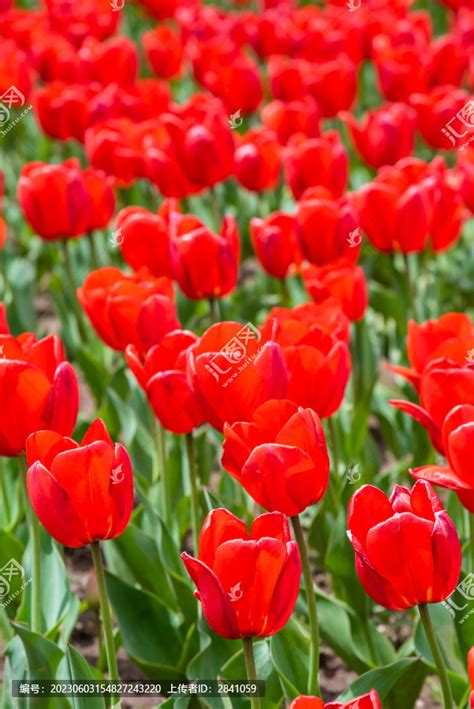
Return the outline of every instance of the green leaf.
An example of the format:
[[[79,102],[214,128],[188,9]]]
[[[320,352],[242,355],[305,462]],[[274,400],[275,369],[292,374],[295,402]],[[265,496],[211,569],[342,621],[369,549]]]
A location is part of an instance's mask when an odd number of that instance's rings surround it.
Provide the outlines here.
[[[266,641],[258,641],[254,643],[254,653],[257,679],[265,681],[265,693],[264,704],[267,709],[271,709],[271,707],[280,707],[284,698],[281,685],[278,678],[278,675],[273,666],[269,643]],[[246,676],[246,672],[243,648],[240,648],[225,664],[222,668],[220,674],[224,679],[233,680],[245,680]],[[248,706],[245,702],[243,706]]]
[[[424,675],[419,666],[423,664],[418,658],[405,658],[380,668],[368,672],[357,679],[339,696],[337,701],[347,702],[374,689],[379,693],[380,698],[384,703],[384,709],[399,709],[402,705],[392,704],[389,697],[391,692],[395,690],[398,683],[403,687],[403,709],[411,709],[415,702],[424,679]]]
[[[28,675],[30,679],[39,680],[55,679],[57,667],[64,656],[62,651],[57,645],[38,634],[29,630],[24,626],[17,623],[12,624],[22,643],[24,648],[27,660]]]
[[[81,655],[72,645],[68,645],[66,655],[58,670],[58,679],[80,682],[94,681],[98,678],[84,658]],[[71,697],[70,700],[74,709],[102,709],[106,706],[103,698],[99,697],[89,697],[78,695],[80,696]]]
[[[286,697],[290,700],[301,694],[307,693],[308,677],[308,661],[310,645],[309,634],[302,624],[293,617],[282,630],[271,638],[271,654],[274,665],[281,679]]]

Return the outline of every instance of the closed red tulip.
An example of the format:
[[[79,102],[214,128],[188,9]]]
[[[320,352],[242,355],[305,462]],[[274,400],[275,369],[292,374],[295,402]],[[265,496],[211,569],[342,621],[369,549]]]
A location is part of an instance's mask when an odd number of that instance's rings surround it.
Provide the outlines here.
[[[429,76],[429,53],[421,51],[417,47],[404,44],[394,46],[386,35],[379,35],[374,39],[373,46],[374,62],[381,91],[387,100],[396,102],[403,101],[409,101],[412,94],[425,92],[428,88]]]
[[[44,133],[50,137],[60,140],[68,140],[72,138],[82,143],[91,119],[90,103],[98,92],[98,87],[85,84],[68,84],[61,81],[53,81],[36,90],[33,101],[37,119]]]
[[[79,4],[73,0],[46,0],[45,4],[47,10],[49,23],[53,28],[64,36],[69,38],[76,46],[80,46],[86,38],[93,37],[101,41],[110,36],[115,32],[120,21],[121,13],[112,11],[110,5],[110,0],[82,0]]]
[[[289,516],[297,515],[321,500],[326,490],[329,474],[329,459],[322,424],[316,413],[310,409],[299,408],[295,403],[287,400],[272,400],[261,405],[254,413],[250,423],[236,423],[224,426],[224,437],[222,465],[244,488],[256,502],[270,512],[277,511]]]
[[[388,403],[416,419],[428,432],[432,443],[438,452],[445,454],[442,435],[442,427],[445,419],[451,410],[460,404],[471,404],[474,400],[474,368],[468,352],[464,357],[467,358],[464,364],[457,364],[448,357],[435,360],[426,369],[423,373],[419,384],[419,394],[420,404],[403,400],[392,400]]]
[[[297,544],[291,540],[286,518],[278,512],[258,516],[253,522],[249,534],[246,524],[227,510],[222,508],[212,510],[208,515],[200,533],[198,559],[184,553],[180,556],[197,588],[196,595],[201,602],[204,615],[212,630],[223,637],[231,639],[272,636],[284,627],[292,612],[298,596],[301,573],[301,563]]]
[[[225,216],[220,234],[214,233],[197,218],[192,215],[184,215],[174,212],[170,217],[170,237],[171,259],[174,277],[186,296],[194,300],[205,298],[224,297],[236,287],[239,267],[240,241],[235,220],[232,216]]]
[[[235,175],[239,183],[248,190],[258,192],[275,189],[278,185],[281,168],[281,149],[275,133],[264,129],[255,129],[247,133],[239,142],[235,152]]]
[[[416,468],[410,471],[415,478],[425,480],[433,484],[455,490],[461,502],[470,512],[474,514],[474,473],[472,463],[472,453],[474,442],[474,405],[470,404],[458,406],[451,410],[445,419],[442,428],[443,447],[449,466],[432,465]]]
[[[267,128],[274,131],[277,135],[279,141],[282,145],[286,145],[292,136],[299,133],[308,138],[318,137],[320,133],[320,127],[319,125],[321,114],[317,104],[311,97],[305,97],[304,99],[286,102],[278,100],[271,101],[262,108],[261,115],[262,124]]]
[[[30,68],[28,63],[27,56],[13,40],[2,38],[2,53],[0,59],[0,95],[6,93],[12,86],[21,93],[24,99],[27,100],[30,94],[32,86],[32,77]],[[18,106],[13,103],[12,108]],[[2,114],[2,125],[4,124]],[[5,102],[8,107],[8,101]]]
[[[317,138],[305,139],[301,136],[296,135],[289,141],[285,162],[285,171],[287,182],[296,200],[300,199],[306,189],[316,186],[322,186],[329,190],[334,197],[341,197],[346,187],[348,175],[348,158],[340,137],[339,133],[335,131],[330,131]]]
[[[368,290],[366,278],[363,269],[346,259],[340,259],[320,267],[308,264],[302,267],[301,273],[305,287],[315,303],[335,302],[339,305],[346,316],[352,321],[358,321],[363,317],[368,304]]]
[[[328,61],[318,63],[317,71],[311,68],[309,74],[308,89],[310,94],[320,106],[323,117],[335,117],[339,111],[350,109],[354,102],[357,90],[356,66],[347,54],[343,53]]]
[[[366,592],[377,604],[392,610],[404,610],[419,604],[440,602],[449,597],[458,582],[462,560],[461,547],[455,526],[429,483],[419,480],[411,490],[396,484],[389,500],[380,489],[370,485],[365,485],[357,490],[350,500],[348,512],[348,536],[355,550],[357,575]]]
[[[365,162],[373,168],[378,168],[384,165],[392,165],[402,158],[409,156],[413,152],[416,123],[416,115],[414,111],[408,104],[400,103],[392,103],[368,112],[359,125],[352,113],[343,113],[341,117],[346,121],[354,146]]]
[[[65,82],[71,84],[77,80],[77,65],[78,61],[77,50],[72,43],[65,37],[59,33],[36,31],[32,35],[30,50],[34,68],[38,73],[42,81],[50,83],[54,81]]]
[[[227,178],[232,172],[234,165],[234,140],[226,118],[217,114],[209,113],[202,123],[192,125],[183,137],[182,150],[182,158],[185,169],[190,180],[197,185],[209,187]]]
[[[180,75],[184,56],[184,52],[183,41],[177,32],[172,28],[165,25],[155,27],[153,30],[144,33],[142,39],[144,48],[148,61],[156,75],[161,78],[167,79],[174,78]]]
[[[345,196],[336,201],[327,189],[320,187],[315,187],[306,191],[297,205],[296,216],[300,246],[304,257],[313,264],[323,265],[343,257],[355,262],[360,252],[360,242],[351,238],[351,234],[356,231],[359,223],[359,218],[353,204]]]
[[[469,102],[469,94],[463,90],[450,86],[437,87],[426,93],[412,95],[410,101],[417,113],[417,127],[426,143],[436,149],[452,150],[461,147],[470,137],[474,125],[467,111],[465,119],[456,116]]]
[[[162,425],[168,430],[178,434],[190,433],[194,428],[204,423],[205,419],[194,392],[191,387],[186,373],[187,355],[189,348],[199,339],[192,332],[176,330],[165,335],[160,343],[149,350],[143,360],[133,345],[129,345],[125,351],[125,357],[130,368],[147,395],[154,412]]]
[[[28,464],[27,487],[32,506],[40,521],[51,536],[61,544],[74,548],[81,547],[96,541],[116,538],[123,532],[129,522],[133,505],[133,477],[130,459],[124,447],[118,443],[114,445],[102,420],[98,419],[92,423],[80,444],[51,430],[40,430],[29,437],[27,443],[27,460]]]
[[[115,177],[120,187],[130,186],[137,178],[145,177],[147,173],[143,151],[143,144],[144,136],[151,127],[146,124],[137,124],[127,118],[118,118],[103,121],[88,128],[85,134],[85,150],[88,158],[93,166]]]
[[[262,328],[262,339],[272,339],[282,348],[288,376],[288,387],[286,397],[301,406],[313,409],[322,419],[331,416],[341,405],[351,369],[351,359],[347,344],[349,336],[349,321],[338,306],[327,304],[323,306],[308,303],[292,308],[272,308]]]
[[[124,351],[128,344],[133,344],[139,352],[145,352],[154,345],[159,343],[165,334],[180,327],[176,312],[172,282],[166,277],[155,279],[145,269],[133,275],[128,275],[114,267],[103,267],[91,272],[77,292],[77,297],[95,330],[104,343],[115,350]]]
[[[103,173],[90,168],[83,170],[78,160],[73,158],[58,165],[36,162],[28,163],[23,167],[18,184],[18,198],[25,217],[39,236],[46,240],[73,237],[107,225],[111,218],[115,208],[115,197],[109,181]]]
[[[282,212],[274,212],[264,219],[252,218],[250,225],[250,231],[253,248],[260,263],[266,272],[272,276],[282,279],[286,277],[291,266],[300,260],[300,256],[296,221],[293,215],[286,214]]]
[[[156,215],[142,207],[124,207],[117,216],[115,224],[115,232],[118,245],[125,261],[136,271],[146,267],[155,277],[166,276],[172,276],[168,227],[168,222],[161,207]]]
[[[304,98],[308,92],[306,76],[307,70],[307,64],[304,60],[282,55],[277,55],[270,58],[268,62],[268,69],[271,93],[274,98],[285,102],[292,101]]]
[[[303,695],[298,697],[290,703],[289,709],[382,709],[382,707],[379,696],[376,690],[372,689],[370,692],[347,702],[342,703],[337,701],[326,703],[317,697]]]
[[[101,84],[109,84],[112,76],[114,82],[124,86],[133,85],[137,77],[138,69],[138,59],[135,44],[125,36],[119,36],[102,41],[92,38],[87,38],[78,52],[78,80],[85,82],[97,82]]]
[[[448,359],[461,365],[465,364],[467,355],[474,347],[474,325],[466,314],[453,312],[445,314],[434,320],[429,320],[421,324],[412,320],[408,321],[407,347],[407,354],[410,368],[399,366],[388,366],[391,370],[407,379],[418,390],[421,376],[426,367],[436,360],[441,359]]]
[[[75,427],[79,404],[79,395],[77,379],[72,367],[65,359],[62,344],[56,336],[50,336],[38,341],[33,333],[24,333],[17,337],[10,336],[3,306],[1,310],[0,345],[0,397],[1,405],[0,428],[0,456],[18,456],[24,452],[27,437],[36,430],[47,427],[63,435],[70,435]]]
[[[225,422],[248,421],[256,409],[267,400],[278,398],[285,398],[287,390],[287,374],[282,349],[269,338],[263,337],[257,329],[250,324],[243,325],[236,322],[223,322],[214,325],[205,332],[195,346],[191,348],[188,363],[190,380],[208,422],[216,429],[222,431]]]
[[[229,114],[239,110],[245,113],[252,113],[258,109],[263,97],[263,88],[258,63],[240,52],[231,62],[219,62],[210,67],[204,78],[204,85],[210,92],[222,100]]]

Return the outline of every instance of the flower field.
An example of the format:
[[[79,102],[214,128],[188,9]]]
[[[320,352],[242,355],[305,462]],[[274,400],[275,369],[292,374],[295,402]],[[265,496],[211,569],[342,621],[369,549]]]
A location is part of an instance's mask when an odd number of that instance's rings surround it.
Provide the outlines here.
[[[474,709],[474,309],[474,0],[52,0],[0,0],[0,709],[142,707],[247,709]]]

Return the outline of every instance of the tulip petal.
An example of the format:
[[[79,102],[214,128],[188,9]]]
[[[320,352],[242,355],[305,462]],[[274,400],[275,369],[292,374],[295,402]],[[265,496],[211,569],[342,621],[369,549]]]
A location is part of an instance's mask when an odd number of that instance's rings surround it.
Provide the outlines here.
[[[41,462],[48,470],[57,454],[69,450],[77,448],[78,444],[72,439],[50,430],[44,430],[31,434],[28,438],[26,444],[26,452],[27,462],[29,467],[37,461]]]
[[[63,362],[56,370],[53,383],[43,415],[43,428],[55,430],[65,436],[70,436],[72,433],[76,424],[79,406],[79,391],[77,379],[75,372],[71,365],[67,362]]]
[[[233,539],[248,539],[249,535],[245,523],[230,512],[224,508],[217,508],[210,511],[206,518],[201,530],[199,540],[199,560],[212,569],[214,566],[216,550],[223,542]]]
[[[286,624],[292,613],[298,597],[300,584],[302,566],[298,547],[296,542],[288,542],[286,546],[287,548],[287,560],[275,587],[273,601],[270,605],[268,623],[265,633],[266,636],[275,634],[281,630]]]
[[[391,504],[384,493],[379,489],[371,485],[364,485],[356,491],[349,502],[348,513],[348,527],[351,533],[360,543],[361,547],[365,549],[367,534],[372,527],[392,517],[393,511]]]

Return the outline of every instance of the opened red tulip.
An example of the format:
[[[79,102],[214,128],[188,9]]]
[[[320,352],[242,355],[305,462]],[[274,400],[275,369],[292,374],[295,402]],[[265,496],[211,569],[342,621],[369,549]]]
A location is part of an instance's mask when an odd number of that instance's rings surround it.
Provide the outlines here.
[[[287,400],[273,400],[263,404],[254,413],[250,423],[236,423],[224,426],[224,437],[222,465],[244,488],[254,500],[268,511],[278,511],[289,516],[295,516],[322,499],[327,486],[329,473],[329,459],[322,424],[316,413],[310,409],[299,408],[295,403]]]
[[[304,99],[286,102],[277,100],[269,102],[262,108],[261,115],[262,124],[267,128],[274,131],[282,145],[286,145],[292,136],[299,133],[309,138],[317,137],[320,133],[319,124],[321,113],[315,101],[308,96]]]
[[[94,167],[104,170],[107,174],[116,177],[120,186],[129,186],[136,179],[147,175],[143,151],[143,144],[144,136],[151,128],[145,124],[137,124],[127,118],[119,118],[106,120],[88,128],[85,134],[85,149],[88,159]]]
[[[312,263],[322,265],[343,257],[355,262],[359,256],[361,239],[353,238],[354,233],[358,231],[359,219],[353,204],[345,197],[335,200],[327,189],[319,186],[306,190],[297,206],[296,217],[299,230],[298,231],[301,249],[305,258]]]
[[[342,195],[346,187],[348,176],[348,158],[338,131],[329,131],[318,138],[304,139],[301,135],[296,135],[290,140],[285,161],[285,171],[287,181],[295,199],[299,199],[308,187],[319,186],[325,187],[336,198]]]
[[[392,165],[402,158],[409,156],[413,152],[416,123],[416,115],[414,111],[409,105],[402,103],[392,103],[381,107],[364,115],[362,122],[358,124],[352,113],[343,113],[342,117],[349,127],[350,134],[355,147],[365,162],[372,167],[378,168],[384,165]]]
[[[114,76],[114,82],[123,86],[133,85],[137,77],[138,69],[138,59],[135,44],[128,38],[118,36],[103,41],[99,41],[93,38],[87,38],[78,52],[78,80],[85,82],[97,82],[105,85],[110,83],[110,77]]]
[[[148,60],[153,70],[158,77],[167,79],[176,77],[180,74],[184,55],[183,41],[175,30],[165,25],[155,27],[153,30],[144,33],[142,39],[144,49]]]
[[[362,585],[371,598],[381,606],[394,610],[403,610],[419,604],[442,602],[452,593],[459,579],[462,558],[461,547],[455,526],[428,482],[418,481],[411,491],[407,488],[396,485],[389,500],[380,489],[370,485],[365,485],[357,490],[350,500],[348,512],[348,535],[356,553],[356,571]]]
[[[197,588],[196,596],[201,602],[204,615],[212,630],[225,638],[267,637],[275,634],[285,626],[292,612],[298,596],[301,573],[301,563],[297,545],[291,539],[286,518],[278,512],[261,515],[254,520],[249,534],[246,524],[227,510],[222,508],[212,510],[208,515],[200,532],[198,558],[196,559],[184,552],[181,556],[188,572]]]
[[[443,448],[448,462],[448,466],[432,465],[415,468],[409,472],[417,479],[426,480],[435,485],[455,490],[461,502],[470,512],[474,514],[474,470],[472,464],[472,452],[474,444],[474,404],[465,404],[453,408],[444,421],[442,429]]]
[[[61,81],[53,81],[36,90],[34,97],[34,106],[37,118],[44,133],[49,136],[58,140],[67,140],[73,138],[78,141],[83,142],[86,130],[89,125],[91,118],[90,103],[98,93],[98,88],[85,84],[68,84]]]
[[[298,240],[297,223],[294,216],[280,212],[274,212],[264,219],[252,218],[250,225],[250,232],[253,246],[257,257],[265,271],[276,278],[282,279],[286,277],[291,266],[301,259]]]
[[[341,405],[351,369],[351,359],[348,347],[349,321],[338,306],[332,304],[320,305],[307,303],[293,308],[272,308],[262,328],[262,339],[272,339],[282,348],[288,376],[288,387],[286,397],[301,406],[313,409],[322,419],[331,416]]]
[[[77,292],[77,296],[99,337],[112,349],[124,351],[128,344],[133,344],[139,352],[145,352],[154,345],[159,343],[165,334],[180,327],[176,312],[172,282],[166,277],[155,279],[144,269],[134,275],[128,275],[114,267],[104,267],[91,272]]]
[[[287,390],[287,372],[281,347],[269,338],[265,338],[250,322],[245,325],[235,322],[223,322],[214,325],[206,331],[190,351],[188,364],[191,383],[208,422],[217,429],[222,431],[225,422],[249,421],[254,411],[264,402],[276,398],[285,398]]]
[[[246,134],[239,142],[235,154],[235,175],[240,184],[249,190],[259,192],[265,190],[275,189],[279,182],[281,166],[280,146],[275,133],[264,129],[254,129]]]
[[[174,277],[186,296],[194,300],[205,298],[220,298],[230,293],[236,287],[239,267],[240,242],[235,219],[229,215],[224,218],[220,235],[214,233],[196,217],[192,215],[185,215],[175,212],[170,215],[170,238],[171,260]]]
[[[192,332],[176,330],[165,335],[159,344],[151,348],[147,353],[143,361],[133,345],[129,345],[125,351],[125,357],[130,368],[147,395],[154,412],[162,425],[168,430],[178,434],[188,433],[198,426],[204,423],[205,419],[194,392],[191,387],[186,374],[187,354],[190,347],[199,339]]]
[[[347,259],[339,259],[321,267],[310,265],[302,265],[301,273],[305,287],[315,303],[337,302],[346,316],[352,321],[358,321],[363,317],[368,304],[368,290],[366,278],[363,269]]]
[[[33,333],[24,333],[16,338],[9,334],[3,305],[2,303],[0,337],[0,399],[1,405],[0,428],[0,456],[18,456],[24,452],[26,440],[29,434],[41,428],[50,428],[64,435],[70,435],[75,427],[79,404],[79,395],[77,379],[72,367],[65,359],[62,344],[56,336],[49,336],[38,341]]]
[[[66,36],[79,47],[86,38],[91,37],[102,40],[111,35],[115,32],[120,21],[120,13],[111,11],[109,0],[82,0],[81,4],[73,0],[46,0],[45,4],[47,9],[49,22],[54,29]]]
[[[115,197],[109,181],[105,174],[90,168],[83,170],[78,160],[73,158],[58,165],[36,162],[28,163],[23,167],[18,184],[18,199],[26,218],[38,235],[47,240],[78,236],[97,228],[102,228],[108,224],[115,208]]]
[[[40,521],[51,536],[61,544],[74,548],[84,546],[95,541],[115,538],[123,532],[129,521],[133,505],[133,477],[130,459],[124,447],[118,443],[114,445],[102,420],[97,419],[89,428],[80,444],[51,430],[40,430],[29,437],[27,443],[27,460],[28,464],[27,487],[32,506]]]
[[[309,72],[308,90],[310,94],[316,101],[321,109],[323,117],[335,117],[339,111],[350,109],[356,97],[357,85],[356,66],[346,53],[342,53],[328,61],[318,63],[316,72],[311,65]]]
[[[339,702],[337,701],[325,703],[319,697],[303,695],[298,697],[290,703],[289,709],[383,709],[377,691],[373,688],[370,692],[347,702]]]

